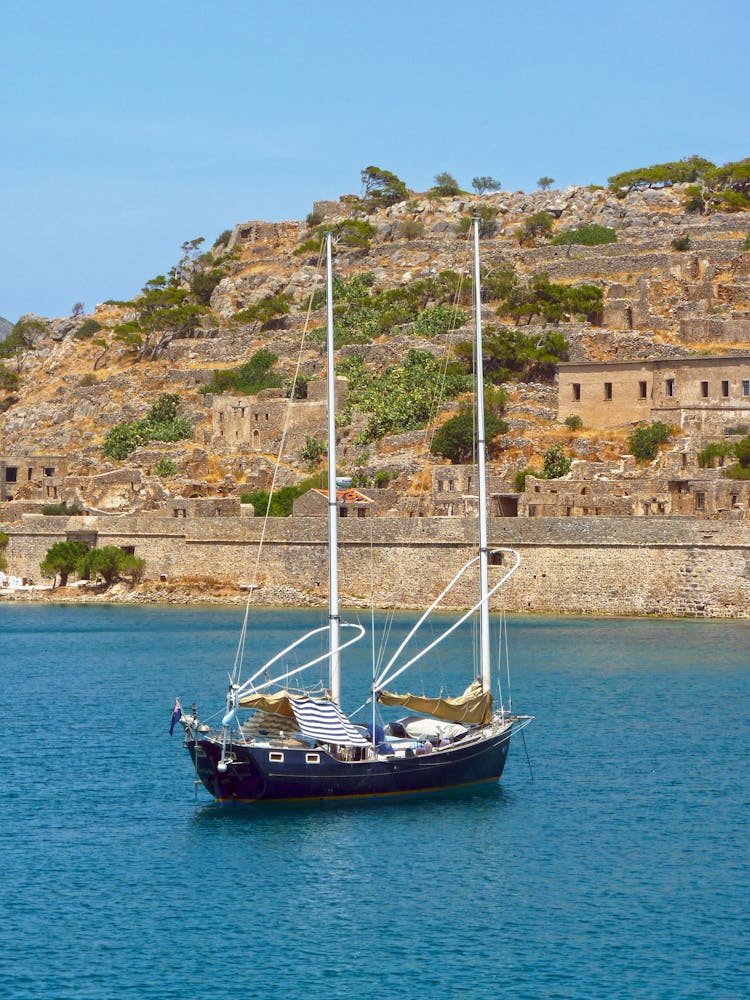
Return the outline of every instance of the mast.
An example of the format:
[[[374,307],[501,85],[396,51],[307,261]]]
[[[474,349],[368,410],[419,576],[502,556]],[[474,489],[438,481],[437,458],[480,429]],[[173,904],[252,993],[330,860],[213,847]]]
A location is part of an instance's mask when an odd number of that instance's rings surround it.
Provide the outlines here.
[[[338,581],[338,515],[336,473],[335,385],[334,366],[332,271],[332,235],[329,231],[326,235],[327,321],[327,398],[328,420],[328,535],[329,561],[329,686],[332,700],[340,705],[340,664],[339,647],[340,623]]]
[[[474,240],[474,283],[476,398],[477,422],[477,445],[479,530],[480,610],[480,654],[482,687],[484,691],[491,691],[490,632],[489,625],[489,591],[486,462],[485,458],[486,442],[484,403],[480,269],[479,238],[480,218],[475,211],[472,219]]]

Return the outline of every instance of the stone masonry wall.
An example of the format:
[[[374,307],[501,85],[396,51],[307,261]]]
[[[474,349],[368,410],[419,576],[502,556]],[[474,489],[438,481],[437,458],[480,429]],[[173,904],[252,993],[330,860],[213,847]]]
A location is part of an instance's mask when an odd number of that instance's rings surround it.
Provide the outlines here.
[[[512,545],[522,554],[522,566],[501,593],[507,610],[540,612],[750,617],[750,535],[746,523],[708,523],[680,517],[636,518],[491,518],[490,546]],[[202,577],[237,584],[257,583],[261,603],[264,588],[278,587],[324,604],[328,579],[324,521],[317,518],[269,519],[261,571],[256,582],[251,577],[262,527],[261,518],[165,519],[124,516],[73,518],[26,515],[21,526],[10,526],[7,554],[11,574],[39,579],[39,566],[49,545],[75,531],[97,531],[97,545],[135,545],[135,554],[146,558],[148,578]],[[377,606],[425,607],[473,554],[475,522],[467,518],[382,518],[342,521],[340,561],[342,602],[369,602],[372,588]],[[469,573],[446,606],[467,607],[475,600],[476,578]]]

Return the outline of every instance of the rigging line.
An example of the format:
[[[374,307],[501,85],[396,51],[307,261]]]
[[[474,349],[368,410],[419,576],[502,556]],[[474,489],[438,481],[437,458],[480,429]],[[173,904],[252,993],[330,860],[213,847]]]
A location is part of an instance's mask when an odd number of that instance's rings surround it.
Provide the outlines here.
[[[232,683],[238,683],[244,655],[250,608],[257,584],[261,554],[262,554],[274,490],[285,447],[298,376],[301,366],[306,335],[309,327],[314,291],[310,295],[298,352],[296,365],[292,382],[288,406],[286,408],[283,429],[275,464],[265,512],[261,528],[261,533],[257,549],[251,585],[245,607],[244,616],[232,672]],[[324,249],[322,242],[316,266],[316,276],[321,272]]]

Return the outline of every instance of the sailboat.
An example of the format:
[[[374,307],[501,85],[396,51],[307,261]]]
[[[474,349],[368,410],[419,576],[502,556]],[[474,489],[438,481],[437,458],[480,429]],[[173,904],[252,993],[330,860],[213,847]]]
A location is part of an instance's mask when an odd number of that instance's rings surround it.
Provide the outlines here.
[[[513,548],[488,549],[479,249],[479,219],[474,219],[474,276],[479,508],[478,552],[459,571],[411,629],[382,669],[375,669],[369,699],[372,709],[371,721],[357,724],[341,708],[341,654],[364,636],[364,626],[341,619],[338,582],[338,522],[333,343],[332,237],[326,236],[327,337],[329,606],[327,624],[309,631],[262,664],[241,684],[238,676],[244,648],[247,613],[220,727],[212,728],[192,713],[181,714],[186,748],[193,761],[196,785],[201,783],[220,803],[352,799],[436,792],[497,782],[503,771],[512,734],[532,722],[532,716],[514,715],[502,700],[493,708],[489,600],[517,570],[521,559]],[[478,614],[480,672],[460,695],[453,697],[400,694],[391,690],[393,682],[470,618]],[[472,607],[404,663],[401,659],[423,625],[465,574],[479,569],[479,597]],[[308,669],[328,663],[328,688],[321,692],[291,690],[291,680]],[[378,713],[386,706],[404,707],[413,714],[379,725]],[[300,653],[327,635],[327,649],[321,653],[319,647],[299,664]],[[490,586],[489,563],[501,569],[500,579]]]

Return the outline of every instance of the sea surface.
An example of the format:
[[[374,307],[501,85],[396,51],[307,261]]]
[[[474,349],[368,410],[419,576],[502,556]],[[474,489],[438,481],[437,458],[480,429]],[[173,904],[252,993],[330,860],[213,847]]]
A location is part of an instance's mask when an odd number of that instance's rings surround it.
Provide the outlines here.
[[[387,998],[737,998],[750,996],[748,920],[750,622],[512,617],[508,627],[515,711],[535,714],[536,721],[514,741],[500,786],[482,791],[363,804],[221,807],[194,787],[191,765],[179,731],[167,734],[175,695],[206,717],[221,709],[243,613],[235,609],[6,605],[0,605],[0,689],[2,709],[0,828],[0,997],[19,998]],[[318,612],[253,611],[247,647],[254,662],[320,619]],[[462,687],[463,636],[455,636],[434,657],[438,685]],[[370,670],[370,648],[344,667],[344,705],[350,712],[363,700]],[[403,632],[408,616],[398,615],[391,638]]]

